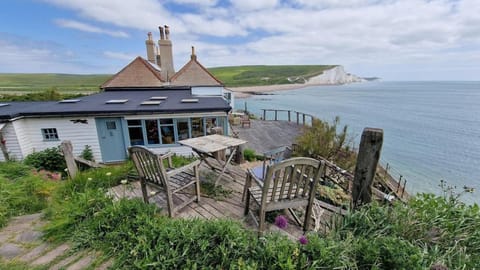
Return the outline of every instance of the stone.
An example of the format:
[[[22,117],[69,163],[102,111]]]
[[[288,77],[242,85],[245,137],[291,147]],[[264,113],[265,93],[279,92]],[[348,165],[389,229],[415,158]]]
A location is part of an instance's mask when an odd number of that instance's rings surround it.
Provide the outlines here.
[[[76,262],[68,267],[67,270],[77,270],[86,269],[95,259],[95,258],[92,254],[88,254],[90,255],[87,255]]]
[[[49,246],[49,245],[44,243],[36,247],[20,257],[19,260],[24,262],[28,262],[36,258],[41,255],[44,251],[46,251]]]
[[[62,260],[53,266],[48,269],[50,270],[54,270],[65,269],[66,266],[70,264],[74,261],[75,261],[79,258],[81,254],[79,253],[72,255]]]
[[[44,255],[38,258],[33,262],[32,261],[32,265],[36,266],[41,265],[47,264],[53,261],[54,260],[59,256],[64,254],[70,247],[68,244],[63,244],[59,246],[50,251]]]
[[[12,259],[23,253],[26,250],[20,246],[16,244],[10,243],[6,243],[1,246],[0,247],[0,258],[2,258],[8,260]]]
[[[15,237],[15,241],[18,242],[31,243],[36,241],[40,239],[43,234],[41,232],[37,231],[28,230],[23,232],[22,232]]]

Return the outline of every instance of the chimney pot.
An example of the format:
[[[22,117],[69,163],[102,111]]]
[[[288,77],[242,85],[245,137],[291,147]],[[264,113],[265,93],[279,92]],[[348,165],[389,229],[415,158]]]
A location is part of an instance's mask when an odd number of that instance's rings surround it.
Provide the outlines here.
[[[163,27],[159,26],[160,36],[160,40],[163,40],[164,38],[164,31]]]
[[[169,30],[169,26],[168,25],[164,25],[165,31],[165,39],[167,39],[168,41],[170,32]]]
[[[195,50],[194,46],[191,46],[191,58],[192,60],[196,60]]]

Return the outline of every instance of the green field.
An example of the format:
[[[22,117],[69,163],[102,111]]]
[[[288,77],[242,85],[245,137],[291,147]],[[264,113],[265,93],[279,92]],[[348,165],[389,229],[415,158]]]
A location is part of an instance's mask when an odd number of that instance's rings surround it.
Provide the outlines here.
[[[240,86],[250,86],[265,85],[280,84],[303,83],[307,79],[320,74],[325,70],[335,67],[334,65],[284,65],[272,66],[258,65],[256,66],[241,66],[223,67],[209,68],[209,71],[226,85],[231,87]]]
[[[54,89],[61,92],[72,93],[84,93],[95,92],[99,90],[99,86],[111,77],[113,75],[103,74],[86,75],[70,74],[24,74],[7,73],[3,74],[0,74],[0,93],[16,93],[20,94],[26,92],[34,92]]]
[[[228,87],[243,86],[249,86],[296,83],[303,83],[306,79],[320,74],[325,70],[335,66],[329,65],[295,65],[259,66],[238,66],[209,68],[209,71],[220,80]],[[79,93],[89,93],[99,91],[99,86],[109,79],[113,75],[107,74],[95,74],[89,75],[67,74],[36,74],[6,73],[0,75],[0,93],[17,94],[50,90],[55,90],[62,93],[74,94]]]

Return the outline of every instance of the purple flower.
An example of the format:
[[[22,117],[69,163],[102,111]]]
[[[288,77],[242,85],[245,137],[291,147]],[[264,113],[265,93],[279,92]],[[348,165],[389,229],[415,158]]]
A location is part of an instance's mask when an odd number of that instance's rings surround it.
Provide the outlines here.
[[[299,240],[300,244],[305,245],[308,243],[308,240],[306,236],[304,235],[303,235],[299,237]]]
[[[285,216],[281,215],[280,215],[275,218],[275,225],[280,228],[283,229],[285,229],[286,228],[288,224],[288,220]]]

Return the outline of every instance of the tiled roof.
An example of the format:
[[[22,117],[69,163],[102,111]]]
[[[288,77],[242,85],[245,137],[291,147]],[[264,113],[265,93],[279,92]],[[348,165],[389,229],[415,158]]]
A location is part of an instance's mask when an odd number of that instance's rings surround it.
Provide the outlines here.
[[[160,70],[141,57],[139,56],[136,58],[124,68],[103,84],[102,84],[101,88],[106,89],[106,88],[131,87],[156,87],[164,85],[164,80],[162,79],[160,74]]]
[[[203,66],[199,63],[194,54],[190,61],[177,72],[171,79],[171,84],[179,86],[223,86],[223,83],[216,78]]]

